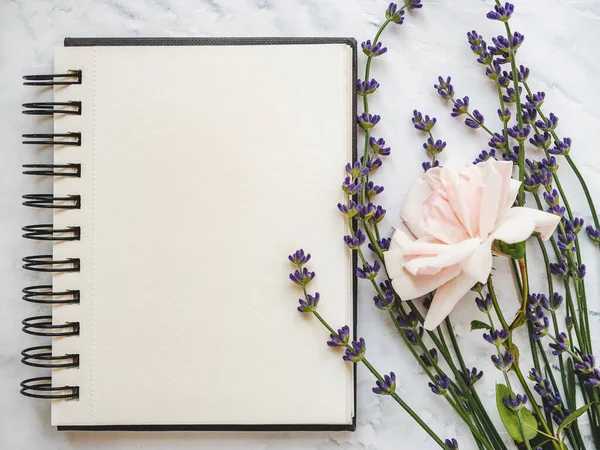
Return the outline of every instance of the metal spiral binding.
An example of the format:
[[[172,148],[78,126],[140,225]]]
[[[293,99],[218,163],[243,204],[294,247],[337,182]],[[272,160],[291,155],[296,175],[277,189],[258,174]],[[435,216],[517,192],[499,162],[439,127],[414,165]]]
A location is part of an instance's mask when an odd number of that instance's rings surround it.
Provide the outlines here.
[[[77,146],[81,146],[81,133],[77,132],[70,132],[68,133],[49,133],[41,134],[37,133],[23,134],[22,137],[28,140],[23,140],[21,144],[32,145],[54,145]]]
[[[39,368],[62,369],[79,367],[80,358],[78,354],[54,355],[50,344],[26,348],[21,352],[23,365]],[[40,315],[26,318],[22,322],[22,331],[30,335],[49,337],[65,337],[80,335],[80,322],[53,323],[52,315]],[[20,385],[20,393],[29,397],[44,399],[79,399],[79,386],[52,386],[52,377],[37,377],[24,380]],[[29,286],[23,289],[23,300],[31,303],[51,305],[80,304],[80,290],[68,290],[54,291],[51,284],[41,285]],[[55,227],[51,224],[37,224],[22,227],[23,237],[28,239],[55,242],[80,240],[82,229],[78,226]],[[29,271],[51,273],[65,273],[80,272],[80,258],[53,259],[53,255],[35,255],[22,258],[23,268]],[[24,194],[22,204],[28,207],[69,210],[81,208],[81,196],[73,194],[57,196],[50,194]],[[82,105],[80,101],[44,102],[25,103],[23,113],[28,115],[43,116],[51,116],[60,114],[75,115],[82,115]],[[81,164],[72,163],[68,164],[23,164],[23,175],[81,178]],[[34,134],[23,134],[23,144],[34,145],[81,146],[81,132]],[[49,86],[82,84],[82,70],[74,70],[67,73],[42,75],[24,75],[24,85],[37,86]]]
[[[27,81],[22,84],[32,86],[46,86],[65,85],[82,84],[82,70],[73,70],[68,73],[62,74],[27,75],[22,78]]]

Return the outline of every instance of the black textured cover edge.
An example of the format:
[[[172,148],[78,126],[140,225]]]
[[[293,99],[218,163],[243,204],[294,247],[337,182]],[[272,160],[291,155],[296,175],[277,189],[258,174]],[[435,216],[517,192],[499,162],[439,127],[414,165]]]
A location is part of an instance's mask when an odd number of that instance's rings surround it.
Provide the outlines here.
[[[358,68],[357,43],[354,38],[344,37],[333,37],[329,38],[317,37],[167,37],[73,38],[66,37],[64,41],[64,47],[107,46],[171,46],[194,45],[224,45],[228,46],[245,45],[289,45],[346,44],[352,48],[352,112],[351,123],[355,123],[357,115],[357,72]],[[58,431],[241,431],[257,432],[267,431],[356,431],[357,412],[357,367],[354,363],[353,377],[354,415],[350,424],[253,424],[245,425],[223,424],[183,425],[102,425],[80,426],[57,426]],[[352,251],[352,268],[353,280],[352,284],[353,326],[353,339],[357,340],[357,306],[358,280],[355,274],[358,262],[357,251]],[[357,127],[354,125],[352,133],[352,162],[358,161],[357,144]],[[354,228],[357,225],[354,219]]]

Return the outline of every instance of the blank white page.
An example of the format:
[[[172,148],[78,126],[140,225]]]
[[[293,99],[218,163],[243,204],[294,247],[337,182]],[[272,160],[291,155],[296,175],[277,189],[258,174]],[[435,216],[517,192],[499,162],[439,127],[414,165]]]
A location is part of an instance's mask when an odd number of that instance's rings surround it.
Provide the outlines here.
[[[54,339],[54,353],[80,353],[80,369],[54,369],[53,384],[80,386],[80,400],[52,402],[52,425],[349,424],[354,414],[353,368],[342,361],[341,353],[324,345],[329,334],[314,318],[302,316],[296,309],[300,291],[287,279],[292,267],[286,256],[301,246],[312,253],[311,268],[318,273],[309,289],[321,292],[320,312],[336,327],[352,323],[352,288],[351,255],[342,240],[347,228],[335,205],[344,199],[340,188],[345,164],[352,156],[352,48],[346,44],[308,45],[73,47],[56,50],[55,73],[77,68],[83,71],[82,85],[55,88],[55,101],[82,100],[82,116],[56,116],[55,132],[82,131],[82,147],[55,147],[55,163],[82,163],[81,179],[56,178],[54,195],[81,194],[81,210],[56,211],[55,226],[81,225],[81,240],[55,244],[54,257],[80,257],[81,272],[54,276],[54,289],[81,289],[81,304],[53,307],[54,322],[80,321],[80,336]]]

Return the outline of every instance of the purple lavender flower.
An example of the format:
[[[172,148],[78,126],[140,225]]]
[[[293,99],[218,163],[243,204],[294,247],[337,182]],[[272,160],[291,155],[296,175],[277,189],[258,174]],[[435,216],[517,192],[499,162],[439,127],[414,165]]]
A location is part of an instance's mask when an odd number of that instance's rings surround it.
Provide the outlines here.
[[[568,350],[569,344],[569,340],[567,334],[562,331],[556,338],[555,342],[548,344],[553,349],[552,353],[556,356],[560,355],[564,352]]]
[[[381,206],[377,205],[375,209],[375,212],[370,220],[374,223],[380,223],[384,218],[386,214],[386,210]]]
[[[518,394],[514,396],[511,395],[503,398],[502,400],[505,406],[513,411],[520,411],[524,407],[528,400],[527,394],[520,395],[522,394]]]
[[[473,47],[478,47],[482,45],[485,41],[483,40],[483,36],[479,35],[480,34],[476,31],[474,30],[467,33],[467,36],[469,44]]]
[[[496,159],[496,153],[495,149],[493,149],[488,152],[487,150],[483,150],[473,162],[474,165],[484,162],[490,159]]]
[[[495,47],[490,47],[490,49],[495,55],[500,56],[507,56],[510,51],[511,43],[505,36],[500,35],[491,39]]]
[[[567,277],[569,273],[567,264],[566,264],[565,260],[563,260],[558,263],[551,263],[550,266],[550,270],[553,275],[556,275],[562,277]]]
[[[570,138],[566,137],[561,141],[559,141],[555,143],[555,147],[551,149],[549,149],[549,153],[553,154],[554,155],[568,155],[571,149],[572,140]]]
[[[488,19],[501,21],[504,22],[508,22],[514,11],[514,5],[510,4],[511,3],[506,2],[504,6],[498,5],[495,6],[494,10],[489,12],[486,16]]]
[[[365,82],[361,80],[357,80],[357,92],[359,96],[369,95],[375,92],[380,85],[379,84],[375,79],[371,79],[371,80]]]
[[[581,360],[574,363],[574,367],[577,372],[583,375],[588,375],[592,373],[595,367],[596,362],[594,355],[590,354],[581,355]]]
[[[553,189],[552,191],[548,192],[544,192],[543,195],[544,199],[548,205],[552,207],[552,206],[560,204],[559,203],[559,194],[557,190]]]
[[[483,336],[484,339],[491,344],[498,346],[502,345],[508,338],[509,334],[506,330],[502,329],[498,330],[491,330],[490,334],[484,333]]]
[[[445,395],[451,383],[449,377],[445,374],[440,377],[439,375],[435,375],[434,378],[435,383],[429,382],[428,385],[433,393],[437,395]]]
[[[492,137],[488,144],[491,148],[501,150],[505,148],[506,144],[506,140],[505,136],[498,133],[495,133]]]
[[[555,115],[551,112],[548,118],[547,116],[546,121],[540,120],[536,122],[536,126],[543,131],[550,131],[555,130],[558,124],[559,118]]]
[[[451,83],[451,77],[447,77],[445,81],[440,75],[438,78],[438,84],[434,85],[434,87],[438,92],[441,97],[445,99],[452,99],[454,96],[454,89]]]
[[[362,166],[363,165],[359,162],[357,161],[352,164],[348,163],[345,167],[346,172],[353,178],[358,178],[366,175],[369,173],[367,168]]]
[[[301,271],[297,270],[293,273],[289,275],[290,280],[299,285],[303,287],[307,286],[310,282],[315,276],[315,272],[311,272],[305,267]]]
[[[486,74],[492,81],[497,81],[501,75],[501,65],[496,64],[491,67],[486,68]],[[488,52],[487,52],[479,58],[478,61],[481,64],[489,64],[494,57]]]
[[[540,172],[537,176],[539,183],[548,189],[552,184],[553,178],[553,174],[548,171],[544,168]]]
[[[584,264],[582,264],[577,267],[578,274],[577,278],[581,279],[585,278],[586,272],[586,265]]]
[[[441,140],[434,141],[434,139],[433,138],[429,138],[426,143],[423,144],[423,148],[429,153],[432,155],[436,155],[442,152],[446,146],[446,142],[444,142]]]
[[[570,230],[577,234],[578,233],[579,233],[585,224],[585,220],[579,217],[574,217],[572,221],[568,221],[567,226]]]
[[[361,44],[361,49],[362,47],[363,52],[367,57],[371,58],[379,56],[387,52],[387,48],[382,46],[382,42],[377,42],[374,46],[371,41],[372,40],[367,40]]]
[[[395,295],[393,291],[389,289],[385,289],[382,293],[383,293],[383,299],[380,295],[374,296],[373,300],[376,307],[381,310],[390,310],[394,303]]]
[[[531,138],[530,139],[530,143],[533,145],[538,148],[547,149],[551,146],[552,142],[552,139],[550,133],[546,132],[542,133],[544,134],[536,134]]]
[[[366,237],[362,230],[358,229],[353,237],[349,235],[344,236],[344,241],[349,248],[353,250],[359,249],[361,245],[365,243]]]
[[[363,359],[366,348],[365,339],[361,338],[357,341],[351,341],[351,348],[347,348],[343,357],[344,361],[356,363],[361,361]]]
[[[423,162],[422,165],[424,172],[426,172],[432,168],[436,167],[440,167],[439,160],[437,160],[433,163],[432,163],[429,161]]]
[[[411,344],[416,345],[418,342],[416,337],[415,332],[411,331],[403,331],[407,339]]]
[[[456,439],[454,438],[450,438],[452,439],[446,439],[444,443],[448,450],[459,450],[459,445]]]
[[[328,346],[333,347],[337,347],[346,346],[349,340],[349,336],[350,332],[349,326],[346,325],[341,328],[337,330],[337,334],[330,334],[330,340],[326,342]]]
[[[414,110],[413,113],[412,123],[416,129],[421,131],[428,132],[432,130],[438,120],[434,117],[431,117],[427,115],[423,117],[422,113],[417,110]]]
[[[525,37],[524,35],[518,32],[514,32],[512,38],[512,47],[515,52],[520,46],[521,46],[524,41]]]
[[[600,230],[597,229],[590,225],[589,224],[586,228],[586,233],[590,239],[594,242],[598,244],[600,244]]]
[[[391,238],[381,238],[383,239],[378,239],[376,240],[377,244],[382,251],[388,251],[391,243]],[[369,242],[368,247],[372,252],[377,253],[377,252],[374,246],[370,243]]]
[[[390,3],[386,11],[386,19],[399,25],[401,25],[404,21],[404,17],[405,11],[402,9],[398,9],[398,5],[394,3]]]
[[[600,387],[600,369],[596,368],[590,374],[588,378],[584,381],[584,386],[588,387],[589,388],[596,388]]]
[[[478,370],[477,368],[473,367],[471,370],[463,373],[462,371],[458,371],[465,381],[466,385],[472,386],[483,377],[483,372]]]
[[[476,129],[481,127],[484,123],[485,118],[484,118],[483,114],[481,114],[477,109],[473,111],[473,119],[469,118],[465,118],[465,124],[471,128]]]
[[[433,299],[433,298],[431,295],[426,297],[423,300],[423,307],[427,310],[429,310]]]
[[[364,221],[371,219],[374,215],[376,211],[376,207],[373,203],[369,203],[366,205],[362,206],[362,208],[358,215],[359,220]]]
[[[517,73],[517,79],[519,82],[523,82],[527,80],[530,74],[530,69],[522,65],[520,65],[519,70]],[[511,81],[514,81],[514,77],[512,71],[509,73],[509,77]]]
[[[545,97],[545,93],[543,92],[538,92],[530,96],[529,93],[526,97],[527,102],[527,107],[532,108],[536,108],[536,109],[542,105],[544,101]]]
[[[515,103],[518,99],[518,98],[514,89],[512,88],[506,88],[506,93],[503,97],[504,102],[509,103]],[[519,96],[522,92],[522,88],[523,87],[519,86]]]
[[[509,87],[511,83],[510,80],[509,74],[507,71],[503,71],[502,75],[497,78],[498,83],[501,87],[505,88]]]
[[[525,127],[521,128],[517,125],[516,125],[506,131],[508,132],[507,133],[512,137],[518,141],[521,142],[525,141],[529,135],[531,131],[531,127],[529,125],[525,125]]]
[[[525,189],[529,192],[537,192],[539,188],[540,182],[539,184],[538,177],[534,174],[528,177],[526,176],[523,182]]]
[[[370,137],[369,143],[371,148],[375,154],[382,156],[389,156],[391,151],[389,147],[385,147],[385,140],[381,138],[379,139],[375,139],[374,137]]]
[[[535,109],[529,108],[525,108],[522,110],[523,114],[523,119],[524,123],[529,124],[534,124],[536,120],[537,116],[537,110]]]
[[[565,254],[571,251],[575,252],[576,250],[575,242],[576,236],[571,232],[569,231],[564,234],[559,234],[558,236],[557,245],[561,252]],[[556,209],[556,206],[551,207]]]
[[[533,327],[532,337],[534,340],[538,340],[547,335],[549,331],[550,323],[548,317],[544,316],[534,322]]]
[[[389,376],[384,374],[383,380],[376,380],[376,386],[371,389],[375,394],[382,395],[390,395],[394,393],[396,388],[396,377],[394,372],[390,372]]]
[[[430,367],[434,364],[437,364],[438,358],[438,354],[436,349],[434,348],[433,348],[428,351],[428,353],[419,355],[420,358],[425,366]]]
[[[470,97],[466,96],[462,99],[459,99],[454,102],[454,107],[453,105],[451,116],[453,117],[457,117],[466,113],[469,111],[469,98]]]
[[[372,266],[367,262],[362,268],[358,267],[356,271],[357,278],[372,280],[376,277],[382,265],[376,259]]]
[[[504,161],[510,161],[514,163],[514,164],[518,164],[519,152],[519,146],[514,146],[512,150],[507,150],[502,156]]]
[[[416,316],[412,311],[406,315],[402,316],[397,316],[396,320],[400,328],[405,331],[411,331],[415,329],[418,325],[418,321]]]
[[[514,361],[514,356],[510,352],[506,351],[502,356],[493,355],[490,357],[497,369],[504,371],[508,371],[512,365]]]
[[[337,206],[341,213],[347,217],[352,218],[361,213],[364,207],[360,204],[358,204],[352,200],[349,200],[348,205],[340,204],[339,202]]]
[[[382,186],[375,185],[372,181],[369,181],[366,186],[365,193],[366,191],[366,196],[370,199],[374,197],[384,191],[384,187]]]
[[[298,308],[297,308],[299,312],[312,312],[316,310],[320,299],[320,295],[317,291],[314,296],[310,294],[307,294],[306,299],[299,299],[299,304]]]
[[[552,389],[552,385],[548,379],[544,379],[536,369],[532,368],[529,374],[529,379],[535,382],[534,389],[542,399],[543,404],[546,412],[552,414],[553,420],[560,425],[565,417],[569,415],[571,411],[564,407],[560,394]]]
[[[492,302],[492,298],[490,294],[486,294],[485,298],[476,297],[475,300],[476,304],[478,308],[481,312],[486,313],[490,311],[491,310]]]
[[[405,2],[405,6],[409,9],[418,9],[422,8],[421,0],[404,0]]]
[[[307,263],[310,259],[311,255],[307,253],[305,254],[304,249],[300,249],[288,256],[289,261],[294,264],[300,267]]]
[[[549,300],[545,295],[537,294],[541,295],[540,302],[541,306],[545,309],[549,311],[557,311],[563,303],[563,297],[558,293],[554,291],[553,296],[551,296]]]
[[[364,129],[365,130],[369,130],[373,128],[380,120],[380,116],[375,114],[375,115],[363,112],[362,114],[358,116],[357,121],[360,127]]]
[[[367,169],[369,174],[373,173],[374,172],[379,168],[382,166],[382,160],[379,158],[373,158],[369,156],[368,156],[366,161],[366,165],[365,162],[364,157],[361,157],[361,162],[363,166]]]
[[[346,177],[343,184],[342,185],[342,189],[346,194],[351,196],[359,193],[362,187],[362,183],[359,181],[352,181],[352,178],[348,177]]]
[[[506,110],[502,111],[502,109],[498,109],[497,113],[501,121],[506,122],[510,121],[511,117],[511,113],[509,109],[507,108],[504,109]]]

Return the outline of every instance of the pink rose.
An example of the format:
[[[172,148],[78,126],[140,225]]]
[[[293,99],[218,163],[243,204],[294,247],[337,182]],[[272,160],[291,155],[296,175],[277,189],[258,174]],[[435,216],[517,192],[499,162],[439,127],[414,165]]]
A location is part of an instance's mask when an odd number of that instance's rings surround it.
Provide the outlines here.
[[[446,318],[457,303],[477,282],[486,283],[492,268],[492,242],[498,240],[511,244],[525,241],[535,231],[539,232],[543,239],[549,239],[560,220],[558,216],[531,208],[512,207],[517,195],[520,183],[511,178],[513,163],[490,160],[458,170],[451,168],[433,168],[417,181],[408,194],[400,215],[406,226],[416,239],[396,227],[390,248],[385,254],[385,261],[388,274],[397,293],[404,300],[414,299],[436,290],[435,294],[424,325],[427,330],[434,329]]]

